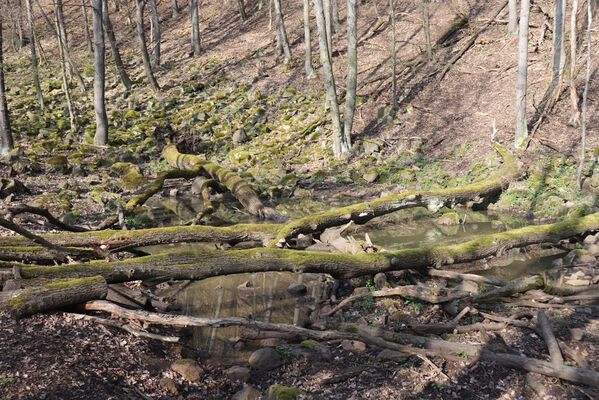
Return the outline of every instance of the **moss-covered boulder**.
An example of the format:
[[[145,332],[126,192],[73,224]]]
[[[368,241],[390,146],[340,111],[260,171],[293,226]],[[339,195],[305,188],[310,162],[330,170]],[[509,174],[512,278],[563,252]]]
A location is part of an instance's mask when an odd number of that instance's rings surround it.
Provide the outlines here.
[[[67,156],[63,155],[58,155],[56,156],[50,157],[50,158],[46,160],[46,163],[52,171],[56,172],[67,173],[69,168]]]
[[[293,400],[297,399],[300,395],[305,396],[308,394],[302,390],[297,388],[291,387],[276,384],[269,387],[269,389],[267,393],[266,400]]]

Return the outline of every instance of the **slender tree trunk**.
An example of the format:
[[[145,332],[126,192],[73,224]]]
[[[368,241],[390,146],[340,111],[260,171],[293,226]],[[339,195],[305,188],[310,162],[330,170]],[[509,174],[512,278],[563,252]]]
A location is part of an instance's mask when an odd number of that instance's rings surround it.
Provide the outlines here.
[[[94,139],[94,144],[99,145],[108,145],[108,124],[105,103],[105,49],[103,23],[103,2],[108,0],[92,0],[92,18],[94,42],[94,105],[96,124],[96,131]]]
[[[172,16],[173,18],[179,15],[179,9],[178,5],[177,0],[172,0]]]
[[[192,49],[194,57],[199,57],[201,50],[201,44],[199,24],[198,7],[197,0],[190,0],[190,7],[192,30]]]
[[[565,0],[556,0],[555,5],[554,14],[553,37],[552,71],[552,85],[558,85],[562,78],[563,69],[565,64],[564,35],[566,5],[567,1]]]
[[[161,60],[161,49],[160,45],[161,37],[161,30],[159,20],[157,7],[156,0],[150,0],[152,21],[153,31],[153,54],[152,63],[155,68],[160,66]]]
[[[332,42],[332,33],[331,10],[331,0],[323,0],[324,22],[325,22],[326,34],[327,46],[329,54],[329,58],[332,63],[332,53],[333,49]]]
[[[425,41],[427,57],[427,60],[430,61],[432,60],[432,49],[430,31],[430,19],[429,4],[429,0],[422,0],[422,5],[423,25],[423,29],[425,36]]]
[[[120,0],[114,0],[115,8],[115,12],[119,12],[121,7],[120,2]]]
[[[243,21],[247,20],[247,13],[246,15],[244,0],[237,0],[237,1],[239,8],[241,17]]]
[[[282,47],[285,58],[285,62],[286,64],[291,62],[291,53],[289,44],[284,23],[280,0],[274,0],[275,13],[277,33]]]
[[[582,188],[582,170],[583,170],[586,147],[586,133],[587,111],[587,97],[591,73],[592,49],[591,35],[592,19],[592,5],[590,0],[587,3],[587,60],[585,82],[582,105],[582,112],[581,145],[581,151],[578,169],[577,172],[577,182],[579,187]]]
[[[528,133],[526,113],[527,70],[528,62],[528,36],[529,30],[528,26],[529,22],[530,4],[530,0],[522,0],[521,7],[519,29],[518,58],[518,73],[516,91],[516,120],[515,147],[520,149],[526,146],[528,139]]]
[[[331,30],[332,34],[334,34],[338,32],[340,23],[339,22],[339,9],[337,0],[330,0],[331,8]]]
[[[13,148],[13,141],[9,118],[5,87],[3,60],[3,39],[2,35],[3,21],[0,16],[0,154],[6,154],[9,150]]]
[[[392,54],[392,109],[395,113],[398,109],[397,96],[397,90],[396,83],[397,85],[396,70],[396,36],[395,21],[394,0],[389,0],[390,8],[390,14],[392,34],[391,52]]]
[[[67,107],[69,115],[70,125],[70,129],[73,136],[76,133],[78,129],[76,118],[74,114],[74,109],[71,96],[68,79],[68,69],[65,54],[65,50],[64,45],[62,42],[62,38],[59,34],[58,38],[59,52],[61,66],[62,78],[62,82],[63,88],[67,102]],[[56,29],[59,30],[59,25],[58,16],[57,15]]]
[[[83,17],[84,27],[84,32],[89,56],[91,56],[93,52],[93,46],[89,29],[89,24],[86,7],[85,4],[85,0],[81,0],[81,9]]]
[[[145,32],[143,18],[143,14],[146,3],[147,0],[136,0],[136,24],[140,49],[143,63],[147,78],[153,90],[157,92],[160,88],[153,74],[148,51],[145,38]]]
[[[310,22],[309,9],[309,0],[303,0],[303,9],[304,27],[305,49],[305,59],[304,66],[306,74],[306,78],[310,78],[313,73],[312,59],[311,42]]]
[[[350,149],[349,145],[345,142],[339,115],[339,109],[337,99],[336,89],[332,67],[331,60],[329,56],[330,52],[328,48],[326,26],[322,0],[315,0],[313,1],[317,24],[321,62],[323,69],[325,80],[325,84],[327,91],[327,98],[330,105],[330,110],[333,127],[333,135],[334,141],[333,150],[336,158],[341,158],[349,154]]]
[[[27,16],[28,27],[29,33],[30,47],[32,67],[33,79],[34,85],[38,99],[39,104],[41,109],[44,109],[44,102],[39,81],[38,67],[38,63],[36,51],[35,37],[34,33],[33,24],[33,13],[31,0],[26,0]]]
[[[517,0],[509,0],[508,6],[509,8],[509,17],[508,30],[510,35],[514,35],[517,34],[518,30],[518,17]]]
[[[23,30],[23,20],[22,16],[23,16],[22,2],[21,0],[17,0],[17,16],[16,20],[17,24],[17,29],[19,41],[18,42],[18,48],[20,49],[24,47],[25,43],[25,36]]]
[[[116,67],[119,73],[121,80],[127,91],[130,91],[132,87],[132,83],[122,61],[120,53],[118,47],[109,13],[108,2],[104,0],[103,7],[103,19],[104,27],[106,32],[106,36],[108,37]]]
[[[344,112],[343,144],[349,149],[351,148],[351,135],[355,109],[357,81],[357,11],[356,0],[347,0],[347,49],[348,65],[346,87],[347,85]]]
[[[579,97],[577,93],[575,84],[576,62],[577,34],[577,25],[576,16],[578,8],[578,0],[573,0],[571,20],[570,37],[570,80],[569,84],[570,90],[570,97],[572,110],[572,114],[569,120],[569,125],[577,127],[580,123],[580,112],[578,106]]]
[[[56,13],[58,24],[58,29],[63,48],[65,52],[68,51],[68,38],[64,20],[63,7],[62,0],[55,0],[55,5]],[[73,74],[73,66],[68,62],[66,68],[68,78],[71,78]]]

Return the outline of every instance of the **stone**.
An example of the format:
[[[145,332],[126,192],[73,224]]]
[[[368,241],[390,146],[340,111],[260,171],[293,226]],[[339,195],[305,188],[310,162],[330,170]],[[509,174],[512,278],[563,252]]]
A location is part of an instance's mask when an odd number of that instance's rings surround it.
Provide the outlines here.
[[[179,392],[176,384],[175,381],[169,378],[162,378],[159,382],[160,386],[166,389],[169,393],[173,395],[177,395]]]
[[[191,359],[181,359],[172,364],[171,369],[176,372],[180,374],[183,378],[191,382],[199,383],[204,372],[202,368],[197,364],[197,362]]]
[[[364,286],[365,287],[357,287],[353,290],[352,295],[353,296],[361,294],[370,292],[370,290],[369,288]]]
[[[240,366],[234,366],[224,371],[225,376],[229,379],[233,381],[238,381],[246,383],[250,380],[250,371],[248,368]]]
[[[75,164],[72,169],[71,173],[73,177],[83,177],[87,176],[87,173],[83,165],[79,164]]]
[[[583,247],[583,249],[590,253],[590,254],[594,256],[598,256],[599,254],[599,244],[595,243],[591,243],[593,244],[585,244]]]
[[[369,172],[363,175],[363,179],[368,183],[372,183],[376,181],[378,178],[378,173],[375,171],[371,171],[373,172]]]
[[[466,291],[474,294],[478,294],[479,292],[479,287],[477,283],[472,281],[462,281],[454,288],[457,290]]]
[[[274,348],[270,347],[265,347],[257,350],[252,353],[248,361],[251,368],[257,370],[270,370],[278,367],[284,364],[280,355]]]
[[[29,189],[22,183],[16,179],[12,179],[0,178],[0,198],[5,198],[11,195],[19,195],[24,194],[31,193]]]
[[[269,387],[266,397],[266,400],[293,400],[298,399],[299,395],[304,396],[308,393],[300,389],[276,384]]]
[[[240,144],[245,142],[249,139],[244,129],[237,129],[232,136],[232,140],[234,144]]]
[[[588,235],[584,238],[583,243],[584,244],[593,244],[597,243],[597,239],[595,235]]]
[[[381,272],[375,275],[373,279],[374,280],[374,284],[377,289],[380,290],[385,287],[385,286],[387,282],[387,278],[385,274]]]
[[[571,328],[570,331],[571,335],[573,340],[580,341],[583,339],[584,334],[584,330],[580,328]]]
[[[363,342],[355,340],[343,340],[341,344],[344,350],[354,352],[360,353],[366,351],[366,344]]]
[[[307,293],[307,289],[306,285],[299,283],[293,283],[295,284],[291,284],[287,289],[287,292],[295,296],[302,296],[306,294]]]
[[[396,351],[389,349],[385,349],[383,350],[377,354],[376,358],[380,360],[402,361],[409,357],[409,354],[404,353],[397,351]]]
[[[380,150],[380,146],[378,143],[366,140],[363,144],[364,154],[369,155],[377,152]]]
[[[234,394],[231,399],[234,400],[261,400],[262,396],[260,392],[256,389],[250,386],[245,386],[242,390]]]
[[[262,347],[275,347],[282,344],[283,343],[281,339],[282,338],[264,338],[266,339],[262,339],[259,341],[259,345]]]

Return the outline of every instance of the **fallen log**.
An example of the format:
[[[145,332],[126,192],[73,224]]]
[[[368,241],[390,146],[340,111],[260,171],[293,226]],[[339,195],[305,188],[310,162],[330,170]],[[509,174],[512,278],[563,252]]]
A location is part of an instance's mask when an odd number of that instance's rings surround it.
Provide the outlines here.
[[[414,191],[390,195],[371,201],[357,204],[311,215],[285,224],[268,247],[283,247],[292,238],[300,234],[308,234],[321,231],[327,228],[343,225],[353,221],[359,224],[364,223],[374,218],[407,208],[424,207],[433,212],[445,206],[451,207],[466,202],[491,196],[499,192],[511,181],[519,179],[524,173],[522,166],[505,147],[495,143],[495,147],[502,157],[504,164],[500,170],[494,172],[486,179],[461,187],[427,191]]]
[[[507,283],[505,286],[500,287],[479,294],[473,297],[473,301],[476,302],[493,300],[502,297],[508,297],[514,294],[525,292],[529,290],[543,288],[545,285],[545,280],[540,276],[531,276],[524,279]]]
[[[79,305],[82,309],[92,311],[105,311],[124,318],[135,319],[155,324],[178,326],[222,327],[231,326],[245,326],[260,330],[274,330],[291,333],[305,337],[320,340],[329,340],[340,339],[361,340],[369,344],[383,348],[387,348],[414,355],[439,356],[453,361],[468,358],[480,361],[490,361],[507,367],[525,370],[584,384],[594,387],[599,387],[599,373],[593,370],[579,368],[563,365],[558,366],[551,363],[522,356],[509,354],[500,354],[489,351],[484,346],[458,343],[418,336],[388,332],[376,328],[362,329],[356,326],[343,332],[330,330],[318,331],[287,324],[263,322],[242,317],[216,318],[200,318],[196,317],[154,313],[138,310],[128,310],[105,301],[92,301]],[[374,332],[372,336],[363,332]]]
[[[169,165],[184,170],[202,170],[210,177],[226,187],[239,201],[250,214],[266,219],[277,220],[284,220],[285,218],[273,209],[265,206],[260,200],[256,194],[250,187],[246,181],[231,171],[215,163],[204,160],[198,156],[179,153],[175,145],[169,145],[164,148],[162,155]]]
[[[107,291],[107,284],[104,278],[100,276],[91,277],[79,279],[58,279],[40,286],[0,293],[0,308],[8,312],[15,318],[19,318],[27,315],[81,303],[91,300],[105,298]]]
[[[262,248],[226,251],[214,250],[176,252],[115,261],[96,260],[78,264],[61,265],[56,267],[30,266],[20,268],[23,278],[45,277],[49,278],[103,275],[109,283],[163,277],[174,279],[203,279],[208,277],[249,272],[281,271],[326,273],[339,278],[349,278],[395,270],[425,268],[468,262],[488,257],[512,248],[547,242],[557,242],[562,239],[599,229],[599,212],[591,215],[553,224],[532,226],[481,236],[477,239],[462,243],[443,246],[406,249],[382,253],[366,253],[353,255],[336,253],[312,252],[272,248]],[[502,287],[479,295],[475,300],[480,301],[500,293],[507,293],[510,288]],[[532,277],[530,284],[540,287],[543,277]]]

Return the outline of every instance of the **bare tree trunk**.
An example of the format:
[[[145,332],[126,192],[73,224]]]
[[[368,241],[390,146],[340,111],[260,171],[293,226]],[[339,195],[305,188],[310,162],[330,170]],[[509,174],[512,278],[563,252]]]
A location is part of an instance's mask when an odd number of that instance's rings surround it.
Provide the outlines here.
[[[152,21],[153,31],[153,54],[152,63],[155,68],[160,66],[161,60],[161,50],[160,46],[161,36],[161,30],[159,20],[157,7],[156,0],[150,0]]]
[[[329,56],[332,64],[332,53],[333,49],[332,40],[332,33],[331,10],[331,0],[323,0],[325,28],[326,28],[326,38]]]
[[[3,49],[2,24],[3,20],[0,16],[0,154],[6,154],[9,150],[13,148],[13,140],[11,130],[6,96],[4,76],[3,57]]]
[[[397,82],[396,73],[396,36],[395,21],[394,0],[389,0],[390,8],[390,14],[392,34],[391,52],[392,54],[392,109],[395,113],[398,107],[397,96],[397,90],[396,86]]]
[[[196,57],[200,56],[201,48],[200,31],[199,26],[198,7],[197,0],[190,0],[191,23],[192,25],[192,46],[193,56]]]
[[[173,18],[179,15],[179,8],[177,2],[177,0],[172,0],[172,16]]]
[[[63,10],[63,5],[62,0],[55,0],[55,5],[56,15],[58,23],[58,30],[63,47],[65,50],[68,49],[68,39],[65,24]],[[67,74],[69,78],[73,75],[73,70],[72,65],[68,64],[67,67]]]
[[[244,0],[237,0],[237,1],[239,8],[241,17],[243,21],[247,20],[247,13],[246,15]]]
[[[74,109],[70,92],[69,84],[68,79],[68,69],[65,54],[65,50],[64,46],[62,42],[62,38],[59,34],[58,38],[59,52],[61,65],[62,79],[63,89],[65,93],[70,122],[70,129],[72,134],[74,135],[78,129],[77,122],[74,113]],[[58,14],[57,16],[56,27],[59,31],[59,27]]]
[[[313,73],[312,59],[311,42],[310,26],[309,9],[309,0],[303,0],[303,9],[304,27],[305,49],[305,59],[304,66],[306,74],[306,78],[310,78]]]
[[[280,0],[274,0],[275,13],[277,33],[280,43],[282,47],[285,58],[285,63],[287,64],[291,62],[291,53],[289,44],[284,24],[283,14],[282,13]]]
[[[104,0],[103,11],[103,21],[107,37],[108,37],[116,67],[119,73],[121,80],[127,91],[130,91],[132,87],[132,83],[129,76],[124,67],[118,47],[109,13],[108,2]]]
[[[427,57],[427,60],[430,61],[432,60],[432,49],[430,31],[430,21],[429,4],[429,0],[422,0],[422,5],[423,25],[423,29],[425,36],[425,41]]]
[[[510,35],[514,35],[517,34],[518,30],[518,17],[517,0],[509,0],[509,17],[508,30]]]
[[[351,148],[351,135],[355,110],[357,79],[357,11],[356,0],[347,0],[347,49],[348,65],[346,87],[347,85],[344,112],[344,118],[343,141],[345,146],[349,149]]]
[[[565,18],[566,6],[567,0],[556,0],[555,5],[554,14],[553,37],[552,71],[552,80],[551,84],[555,86],[558,85],[562,78],[563,69],[565,64],[564,37]]]
[[[528,58],[528,36],[529,30],[528,26],[529,22],[530,4],[530,0],[522,0],[521,7],[519,29],[518,58],[518,73],[516,91],[516,120],[515,147],[520,149],[526,146],[528,139],[528,131],[526,113],[527,70]]]
[[[331,33],[334,34],[339,31],[339,9],[337,0],[330,0],[331,8]]]
[[[25,36],[23,30],[23,21],[22,14],[23,16],[22,2],[21,0],[17,0],[17,15],[16,22],[19,41],[18,42],[18,48],[20,49],[24,47],[25,43]]]
[[[591,35],[592,17],[592,5],[590,0],[587,3],[587,12],[588,16],[587,25],[587,61],[585,83],[582,105],[582,115],[581,146],[581,151],[578,169],[577,172],[577,182],[579,187],[582,188],[582,172],[584,163],[586,142],[586,131],[587,109],[587,97],[591,73],[592,49]]]
[[[120,2],[120,0],[114,0],[115,10],[115,12],[119,12],[121,7]]]
[[[39,104],[41,109],[44,109],[44,102],[39,81],[38,66],[37,56],[36,52],[35,43],[35,39],[33,27],[33,13],[31,0],[26,0],[27,16],[28,27],[29,33],[30,47],[33,77],[34,85],[38,99]]]
[[[570,38],[570,80],[569,84],[570,88],[570,97],[572,110],[572,114],[569,120],[569,125],[577,127],[580,123],[580,112],[578,106],[579,97],[578,96],[575,85],[576,61],[577,33],[577,25],[576,16],[578,8],[578,0],[573,0],[571,19]]]
[[[105,103],[105,49],[103,23],[103,2],[108,0],[92,0],[92,18],[94,42],[94,105],[96,124],[96,131],[94,139],[94,144],[99,145],[108,145],[108,124]]]
[[[85,0],[81,0],[81,9],[83,17],[84,27],[84,32],[89,56],[91,56],[93,52],[93,45],[91,39],[90,31],[89,28],[89,24],[86,7],[85,4]]]
[[[143,63],[147,78],[153,90],[157,92],[160,88],[153,74],[148,51],[145,38],[145,32],[143,18],[143,14],[146,3],[147,0],[136,0],[136,24],[139,44]]]
[[[327,93],[327,98],[330,105],[330,110],[333,127],[333,135],[334,141],[333,150],[336,158],[341,158],[348,154],[350,150],[349,144],[345,143],[340,120],[336,89],[330,56],[330,51],[328,47],[327,38],[326,26],[322,0],[313,0],[318,30],[319,43],[321,63],[323,68]]]

